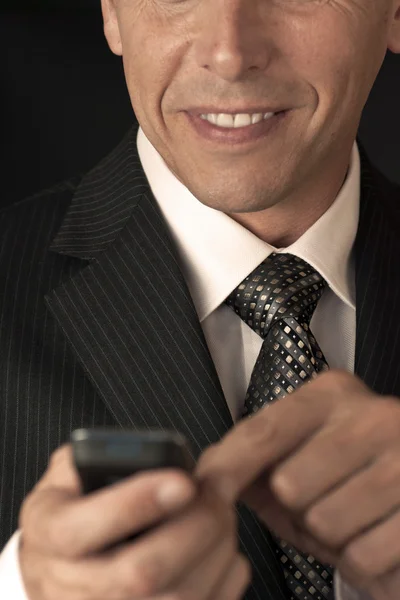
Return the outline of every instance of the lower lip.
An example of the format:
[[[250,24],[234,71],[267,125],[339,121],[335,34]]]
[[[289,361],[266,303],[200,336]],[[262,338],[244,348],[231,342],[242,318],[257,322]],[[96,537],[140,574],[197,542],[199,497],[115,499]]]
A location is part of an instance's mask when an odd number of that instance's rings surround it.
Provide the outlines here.
[[[223,128],[216,126],[196,115],[186,113],[191,124],[199,136],[211,142],[222,144],[236,145],[247,144],[256,141],[269,135],[283,122],[290,111],[282,111],[267,119],[263,120],[255,124],[240,128]]]

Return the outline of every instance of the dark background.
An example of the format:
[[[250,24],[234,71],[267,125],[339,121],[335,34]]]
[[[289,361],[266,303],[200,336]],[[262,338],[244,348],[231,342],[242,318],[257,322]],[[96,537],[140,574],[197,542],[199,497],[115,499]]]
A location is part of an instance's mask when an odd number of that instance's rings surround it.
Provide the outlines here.
[[[16,0],[0,0],[0,22],[1,88],[0,101],[1,129],[0,140],[2,189],[0,199],[0,206],[16,201],[73,175],[86,172],[116,145],[133,122],[134,118],[124,80],[121,59],[110,53],[103,35],[100,7],[100,0],[32,0],[23,2]],[[374,163],[391,179],[400,182],[400,57],[389,53],[365,109],[359,135],[363,144]]]

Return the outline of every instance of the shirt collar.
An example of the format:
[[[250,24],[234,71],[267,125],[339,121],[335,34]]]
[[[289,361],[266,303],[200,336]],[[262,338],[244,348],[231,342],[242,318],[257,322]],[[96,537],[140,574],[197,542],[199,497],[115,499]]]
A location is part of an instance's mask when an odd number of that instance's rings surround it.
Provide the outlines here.
[[[291,253],[305,260],[319,271],[333,291],[347,304],[354,308],[353,269],[351,259],[351,252],[357,230],[359,211],[360,181],[360,161],[358,149],[354,143],[347,179],[333,205],[300,239],[287,248],[278,250],[263,241],[225,214],[202,204],[174,175],[139,127],[137,141],[139,156],[147,179],[180,254],[183,271],[201,323],[205,320],[225,299],[238,284],[258,265],[273,252]]]
[[[358,227],[360,204],[361,172],[360,157],[356,142],[355,142],[352,150],[349,168],[346,179],[339,193],[331,207],[293,244],[280,252],[287,252],[295,255],[305,260],[321,274],[335,294],[350,307],[355,309],[355,292],[354,269],[352,250],[356,236]]]

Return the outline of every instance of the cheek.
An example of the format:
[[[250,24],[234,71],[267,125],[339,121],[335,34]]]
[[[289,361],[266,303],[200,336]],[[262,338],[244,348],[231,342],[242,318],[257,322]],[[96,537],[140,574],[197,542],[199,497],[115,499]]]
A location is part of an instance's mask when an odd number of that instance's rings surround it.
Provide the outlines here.
[[[137,116],[141,116],[146,120],[154,118],[155,114],[160,118],[162,104],[164,96],[174,79],[174,75],[178,70],[183,53],[181,40],[175,36],[171,30],[166,31],[162,28],[153,26],[152,28],[138,27],[132,32],[124,45],[123,60],[125,75],[133,107]]]
[[[371,50],[370,39],[362,25],[355,26],[353,22],[345,19],[342,14],[323,14],[318,17],[306,22],[297,21],[296,27],[291,29],[291,38],[288,44],[288,61],[291,65],[296,77],[306,82],[313,91],[316,114],[321,116],[355,106],[360,107],[365,101],[383,59],[380,52],[372,56]]]
[[[159,67],[160,61],[157,55],[157,47],[153,43],[152,47],[146,46],[148,40],[137,38],[124,45],[123,56],[123,64],[126,82],[134,111],[139,120],[147,121],[147,114],[152,114],[159,103],[158,99],[162,85],[162,73]]]

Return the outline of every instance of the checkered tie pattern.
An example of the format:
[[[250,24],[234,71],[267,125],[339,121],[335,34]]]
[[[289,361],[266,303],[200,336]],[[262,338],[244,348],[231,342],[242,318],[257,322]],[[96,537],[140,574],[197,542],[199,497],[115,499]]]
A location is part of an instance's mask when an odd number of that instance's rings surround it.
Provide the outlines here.
[[[249,326],[265,340],[253,370],[245,401],[244,417],[252,415],[261,409],[293,392],[304,383],[313,379],[321,372],[327,370],[328,366],[321,350],[310,329],[311,318],[326,286],[326,282],[316,270],[303,260],[292,255],[274,253],[264,261],[231,293],[226,302],[241,318]],[[282,564],[291,600],[333,600],[333,566],[320,564],[313,556],[299,551],[274,535],[277,558]]]

